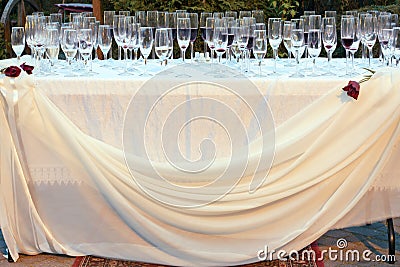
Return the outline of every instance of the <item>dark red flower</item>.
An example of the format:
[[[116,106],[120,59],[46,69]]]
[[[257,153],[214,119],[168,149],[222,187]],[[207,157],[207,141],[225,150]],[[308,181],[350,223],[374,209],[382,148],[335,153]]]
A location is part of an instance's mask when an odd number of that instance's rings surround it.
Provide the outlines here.
[[[343,88],[343,90],[347,92],[347,95],[357,100],[358,98],[359,93],[360,89],[360,84],[358,82],[354,81],[349,81],[348,85]]]
[[[21,65],[20,66],[26,73],[30,75],[30,73],[31,75],[34,68],[33,66],[27,65],[24,63]]]
[[[20,75],[21,71],[21,69],[19,67],[15,66],[10,66],[5,69],[4,74],[9,77],[18,77]]]

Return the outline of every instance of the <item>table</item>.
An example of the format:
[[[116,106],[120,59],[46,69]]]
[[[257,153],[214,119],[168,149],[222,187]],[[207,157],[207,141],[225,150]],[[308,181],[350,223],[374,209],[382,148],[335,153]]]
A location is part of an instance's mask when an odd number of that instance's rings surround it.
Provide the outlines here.
[[[174,67],[157,76],[156,82],[149,87],[147,79],[137,76],[119,76],[112,66],[93,69],[102,74],[91,77],[29,76],[24,73],[15,80],[3,77],[0,83],[2,94],[1,164],[0,213],[1,227],[8,247],[15,260],[19,253],[36,254],[42,252],[81,255],[88,254],[184,266],[224,266],[258,261],[259,252],[267,247],[271,251],[301,249],[331,229],[366,223],[400,215],[398,177],[400,98],[398,69],[381,69],[368,83],[363,83],[359,99],[355,101],[343,94],[342,88],[349,79],[335,76],[295,79],[284,76],[245,79],[225,66],[220,69],[207,64],[197,66],[193,69],[189,66]],[[231,174],[222,183],[209,187],[210,175],[221,172]],[[253,177],[267,175],[265,180],[255,184],[260,186],[248,191]],[[237,182],[232,190],[218,198],[232,181]],[[178,81],[174,90],[164,91],[170,81]],[[246,130],[246,139],[235,139],[242,128]],[[144,150],[137,137],[144,137],[148,140]],[[170,183],[155,178],[158,174],[168,178]],[[188,163],[199,163],[192,172]],[[226,142],[226,128],[233,143]],[[152,110],[155,99],[162,105]],[[218,149],[214,149],[206,139],[212,140]],[[166,119],[171,115],[181,114],[170,121]],[[145,117],[150,109],[155,117]],[[159,67],[151,63],[150,72]],[[229,119],[233,113],[239,120]],[[266,69],[273,65],[266,60]],[[185,119],[191,125],[183,127]],[[129,105],[133,95],[136,101]],[[229,86],[239,88],[230,91]],[[200,120],[202,112],[206,120]],[[159,99],[160,93],[168,92]],[[272,109],[270,114],[265,103]],[[261,126],[254,122],[260,119]]]

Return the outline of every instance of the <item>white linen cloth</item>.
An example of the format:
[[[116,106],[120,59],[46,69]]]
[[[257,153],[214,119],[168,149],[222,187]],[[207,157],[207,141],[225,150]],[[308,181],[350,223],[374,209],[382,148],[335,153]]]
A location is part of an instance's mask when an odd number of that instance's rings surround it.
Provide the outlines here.
[[[4,237],[13,259],[18,259],[18,253],[34,254],[44,252],[77,255],[88,254],[183,266],[223,266],[241,264],[257,261],[257,252],[267,246],[271,250],[283,250],[301,249],[331,229],[400,215],[398,170],[394,167],[399,154],[400,76],[397,70],[382,70],[363,86],[357,102],[344,97],[341,87],[337,86],[307,107],[288,120],[282,120],[276,130],[276,154],[268,178],[260,188],[251,195],[248,191],[248,172],[232,191],[219,201],[193,209],[177,208],[161,204],[144,194],[134,182],[126,165],[118,140],[114,139],[107,144],[108,136],[92,137],[100,132],[84,125],[77,126],[72,122],[77,114],[72,114],[70,119],[51,101],[52,93],[61,88],[44,88],[40,79],[35,83],[34,78],[23,73],[16,79],[3,78],[0,83],[2,93],[1,132],[0,220]],[[277,80],[261,90],[270,95],[272,107],[280,101],[279,97],[291,83]],[[199,197],[170,191],[154,183],[154,191],[171,197],[193,199]],[[73,90],[79,83],[79,94],[92,96],[99,92],[87,90],[79,79],[63,90]],[[252,156],[260,153],[262,136],[251,141],[250,149]],[[110,82],[109,97],[129,98],[114,91],[131,89],[117,86]],[[175,168],[162,166],[169,175],[179,177],[179,172]],[[43,158],[47,158],[50,169],[35,168]],[[146,170],[140,170],[140,159],[138,159],[138,173],[145,175]],[[63,92],[63,99],[75,95]],[[89,113],[96,117],[96,110],[85,110]],[[223,162],[217,161],[216,169],[221,168]],[[262,87],[263,81],[256,81],[258,87]],[[112,128],[106,124],[97,127]],[[127,94],[133,96],[135,88]]]

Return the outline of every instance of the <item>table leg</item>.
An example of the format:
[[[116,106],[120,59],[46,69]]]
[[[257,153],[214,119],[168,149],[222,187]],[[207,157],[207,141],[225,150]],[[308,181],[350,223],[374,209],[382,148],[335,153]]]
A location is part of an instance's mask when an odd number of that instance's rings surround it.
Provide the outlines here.
[[[394,264],[395,262],[395,235],[393,223],[393,219],[391,218],[387,219],[388,234],[389,250],[389,257],[390,257],[388,261],[389,264]]]

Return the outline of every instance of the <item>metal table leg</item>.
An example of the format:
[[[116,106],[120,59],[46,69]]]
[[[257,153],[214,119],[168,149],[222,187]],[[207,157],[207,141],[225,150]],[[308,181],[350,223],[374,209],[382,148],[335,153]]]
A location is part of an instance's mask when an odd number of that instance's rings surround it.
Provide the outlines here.
[[[387,262],[390,264],[394,264],[395,262],[395,235],[393,223],[393,219],[391,218],[390,218],[388,219],[387,220],[388,233],[389,251],[389,259]]]

